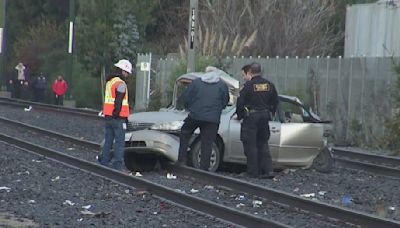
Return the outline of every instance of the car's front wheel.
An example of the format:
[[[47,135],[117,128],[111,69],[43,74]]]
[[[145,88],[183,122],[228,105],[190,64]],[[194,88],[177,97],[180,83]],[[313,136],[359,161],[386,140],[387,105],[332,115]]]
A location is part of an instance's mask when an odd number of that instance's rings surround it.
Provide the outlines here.
[[[151,154],[138,154],[130,152],[125,152],[124,159],[126,168],[130,170],[130,171],[139,172],[145,172],[153,170],[156,165],[157,161],[157,157],[155,155]]]
[[[332,150],[328,147],[326,146],[322,148],[318,156],[315,158],[313,162],[312,167],[313,168],[320,172],[327,173],[331,172],[334,168],[334,160],[331,151]]]
[[[192,166],[196,168],[200,168],[201,152],[201,142],[199,139],[198,141],[194,143],[190,152],[189,160]],[[210,164],[209,171],[214,172],[219,168],[220,163],[222,155],[220,150],[215,141],[212,145],[212,150],[210,158]]]

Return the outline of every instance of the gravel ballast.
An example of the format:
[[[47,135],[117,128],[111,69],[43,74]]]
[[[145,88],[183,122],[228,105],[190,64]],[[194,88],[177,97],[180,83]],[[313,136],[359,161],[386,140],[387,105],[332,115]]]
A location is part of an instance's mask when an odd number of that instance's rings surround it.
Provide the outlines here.
[[[60,164],[26,152],[6,144],[0,142],[0,190],[0,226],[7,224],[6,219],[14,218],[14,224],[23,219],[28,221],[32,226],[43,227],[86,227],[90,226],[97,227],[234,227],[232,225],[202,214],[196,213],[188,209],[177,206],[167,201],[156,198],[144,191],[136,190]]]
[[[221,174],[230,176],[261,185],[270,187],[298,195],[307,194],[315,194],[310,199],[317,200],[335,205],[342,206],[384,217],[400,220],[400,196],[398,190],[400,183],[399,179],[384,176],[380,176],[356,170],[338,167],[334,172],[328,174],[316,172],[312,170],[293,169],[280,173],[275,180],[261,180],[246,178],[236,174],[223,172]],[[49,112],[41,112],[33,110],[30,112],[25,112],[21,109],[6,107],[5,106],[0,108],[0,115],[8,118],[17,120],[41,127],[77,137],[100,142],[103,138],[103,121],[90,120],[77,116],[72,116],[64,114],[57,114]],[[157,182],[162,182],[166,180],[165,175],[161,175],[157,172],[143,173],[145,178],[153,179]],[[173,187],[180,184],[179,182],[173,185],[171,181],[165,181]],[[351,199],[345,203],[344,198]],[[198,188],[203,189],[200,185]]]

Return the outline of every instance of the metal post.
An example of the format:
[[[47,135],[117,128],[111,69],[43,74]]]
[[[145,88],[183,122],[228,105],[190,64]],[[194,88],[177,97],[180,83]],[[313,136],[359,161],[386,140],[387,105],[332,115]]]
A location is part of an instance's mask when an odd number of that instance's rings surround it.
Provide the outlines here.
[[[325,94],[325,109],[327,115],[329,113],[328,108],[328,104],[329,88],[329,66],[330,56],[327,56],[326,61],[327,59],[326,73],[326,77]]]
[[[69,25],[68,48],[66,72],[66,77],[68,84],[69,89],[67,94],[68,98],[72,99],[72,93],[71,93],[73,85],[72,71],[73,69],[73,51],[74,35],[74,31],[75,11],[75,0],[69,0]]]
[[[0,0],[0,90],[2,90],[3,84],[6,80],[4,72],[4,57],[5,37],[5,25],[6,5],[6,0]]]
[[[300,80],[301,82],[301,79],[299,79],[299,75],[301,74],[296,73],[300,71],[298,71],[299,65],[299,60],[298,56],[295,56],[296,61],[295,80],[294,87],[294,91],[298,92],[297,91],[297,85]]]
[[[361,88],[360,105],[360,113],[361,111],[360,119],[361,123],[364,123],[364,95],[365,85],[365,81],[367,62],[365,55],[362,59],[364,60],[361,62],[365,64],[362,64],[362,81]]]
[[[198,0],[190,0],[190,11],[189,18],[188,37],[188,41],[187,68],[187,72],[194,72],[195,70],[195,53],[196,45],[197,25],[198,5]]]
[[[288,71],[287,67],[288,68],[287,64],[288,60],[289,57],[287,55],[285,58],[285,74],[284,78],[285,76],[284,81],[284,90],[287,94],[288,90],[287,82],[288,78]]]
[[[152,53],[149,53],[149,68],[147,78],[147,86],[146,103],[146,108],[150,107],[149,106],[150,101],[150,97],[151,81],[151,65],[152,57]]]
[[[341,96],[343,91],[342,92],[341,81],[342,62],[342,58],[340,55],[338,58],[338,66],[337,85],[337,91],[339,91],[336,94],[337,103],[336,101],[337,106],[335,110],[336,110],[335,116],[338,123],[340,122],[344,125],[343,121],[342,123],[342,118],[339,117],[343,116],[341,114],[342,100]],[[344,127],[341,127],[342,131],[340,135],[344,135],[343,132]],[[338,118],[340,119],[337,119]]]
[[[347,110],[347,119],[346,136],[346,140],[350,139],[349,138],[349,134],[351,119],[351,103],[352,91],[352,87],[353,69],[353,56],[351,56],[350,61],[350,71],[349,78],[348,93]]]
[[[101,86],[102,100],[102,104],[104,104],[105,88],[105,78],[106,76],[105,77],[106,72],[105,74],[106,69],[105,71],[105,67],[103,64],[101,67]]]
[[[314,79],[315,81],[314,83],[313,81],[314,87],[314,92],[313,90],[314,96],[315,110],[318,114],[322,115],[322,111],[319,105],[322,99],[318,98],[319,93],[317,92],[318,88],[318,74],[320,69],[319,66],[319,56],[317,56],[316,59],[315,75]]]

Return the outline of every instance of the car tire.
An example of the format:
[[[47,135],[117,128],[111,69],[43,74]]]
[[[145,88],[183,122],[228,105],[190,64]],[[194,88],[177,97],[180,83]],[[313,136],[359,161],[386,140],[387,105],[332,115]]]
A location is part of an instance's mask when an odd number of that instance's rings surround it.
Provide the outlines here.
[[[155,155],[149,154],[138,154],[131,152],[126,152],[124,156],[125,165],[128,170],[135,172],[146,172],[150,171],[154,169],[157,163],[157,158]]]
[[[190,165],[196,168],[200,168],[200,164],[201,146],[201,140],[196,140],[191,148],[191,149],[189,157],[189,161]],[[221,155],[222,155],[218,146],[215,142],[214,142],[212,146],[212,152],[210,162],[210,166],[209,171],[212,172],[216,172],[216,171],[219,167],[221,159]]]
[[[314,159],[312,167],[313,168],[318,171],[323,173],[327,173],[331,172],[334,168],[334,159],[332,155],[331,150],[329,147],[323,147],[317,157]]]

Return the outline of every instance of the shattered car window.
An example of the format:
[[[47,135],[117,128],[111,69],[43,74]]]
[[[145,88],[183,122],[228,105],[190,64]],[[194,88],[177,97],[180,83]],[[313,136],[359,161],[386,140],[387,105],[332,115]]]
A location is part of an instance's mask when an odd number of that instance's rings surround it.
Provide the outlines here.
[[[304,111],[302,107],[294,103],[286,102],[281,102],[280,107],[280,112],[281,116],[282,114],[284,115],[282,119],[287,123],[302,123],[304,122],[303,115]]]

